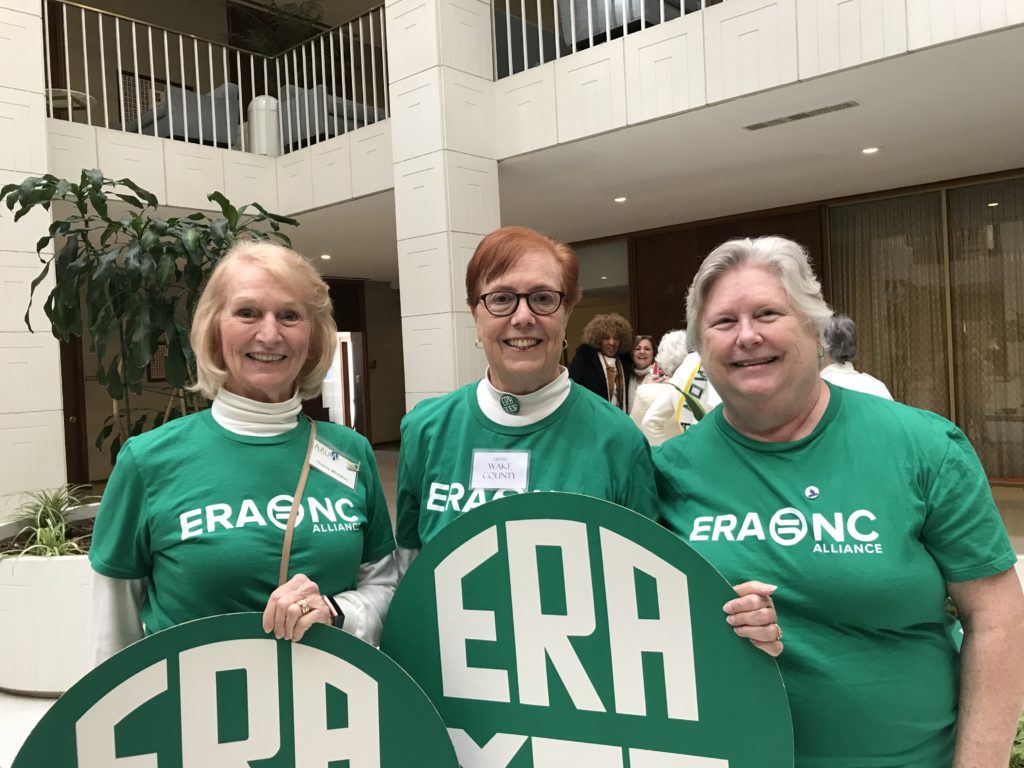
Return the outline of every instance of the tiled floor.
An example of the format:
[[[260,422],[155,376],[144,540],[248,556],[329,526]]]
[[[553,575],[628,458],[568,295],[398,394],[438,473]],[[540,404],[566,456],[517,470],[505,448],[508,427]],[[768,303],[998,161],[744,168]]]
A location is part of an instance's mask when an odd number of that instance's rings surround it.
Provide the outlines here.
[[[47,699],[16,696],[0,692],[0,768],[9,768],[17,752],[33,728],[53,703],[54,699]]]
[[[9,768],[22,744],[38,722],[53,703],[54,699],[47,699],[13,695],[0,692],[0,768]],[[396,490],[398,450],[396,445],[375,450],[381,481],[392,517],[394,516]]]

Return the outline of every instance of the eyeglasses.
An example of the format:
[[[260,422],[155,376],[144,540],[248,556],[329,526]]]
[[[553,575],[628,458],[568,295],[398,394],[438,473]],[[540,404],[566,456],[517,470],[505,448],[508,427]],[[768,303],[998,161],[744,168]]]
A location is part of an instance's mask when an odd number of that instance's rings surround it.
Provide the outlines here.
[[[525,298],[529,308],[536,315],[546,316],[555,313],[560,307],[565,297],[564,292],[544,289],[525,293],[517,293],[506,291],[491,292],[480,296],[479,301],[483,303],[488,312],[494,316],[503,317],[514,314],[518,308],[521,299]]]

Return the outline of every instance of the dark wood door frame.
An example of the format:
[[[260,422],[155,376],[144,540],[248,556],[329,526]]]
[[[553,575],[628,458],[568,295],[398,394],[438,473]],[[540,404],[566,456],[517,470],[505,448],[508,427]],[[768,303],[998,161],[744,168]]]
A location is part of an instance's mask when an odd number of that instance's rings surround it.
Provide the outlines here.
[[[73,337],[69,343],[59,343],[65,453],[68,483],[86,484],[90,482],[88,455],[88,442],[86,415],[82,342],[81,337]]]

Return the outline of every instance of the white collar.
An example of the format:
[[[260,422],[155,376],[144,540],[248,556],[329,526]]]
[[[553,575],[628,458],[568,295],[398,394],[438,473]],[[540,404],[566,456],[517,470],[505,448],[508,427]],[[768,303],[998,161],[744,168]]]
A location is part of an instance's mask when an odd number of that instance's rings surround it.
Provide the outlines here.
[[[252,400],[230,392],[221,386],[213,402],[211,409],[214,420],[225,429],[240,435],[269,437],[280,435],[294,428],[301,410],[301,399],[297,391],[290,399],[280,403],[266,403]]]
[[[489,372],[477,385],[477,401],[484,415],[489,419],[503,426],[526,426],[534,424],[552,414],[568,397],[570,389],[570,381],[566,368],[562,368],[557,378],[537,391],[523,395],[510,395],[495,388],[489,381]],[[514,415],[507,412],[500,406],[503,395],[513,397],[519,403],[519,411]]]

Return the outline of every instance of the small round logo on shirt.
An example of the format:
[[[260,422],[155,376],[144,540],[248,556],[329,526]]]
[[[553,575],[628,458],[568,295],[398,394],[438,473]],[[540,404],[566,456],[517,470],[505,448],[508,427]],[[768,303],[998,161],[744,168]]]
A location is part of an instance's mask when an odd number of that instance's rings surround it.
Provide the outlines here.
[[[520,410],[520,404],[517,398],[509,394],[503,394],[500,399],[500,405],[505,412],[511,415],[517,414]]]
[[[820,495],[820,491],[818,487],[812,485],[805,488],[804,494],[807,499],[812,500],[817,499]]]

